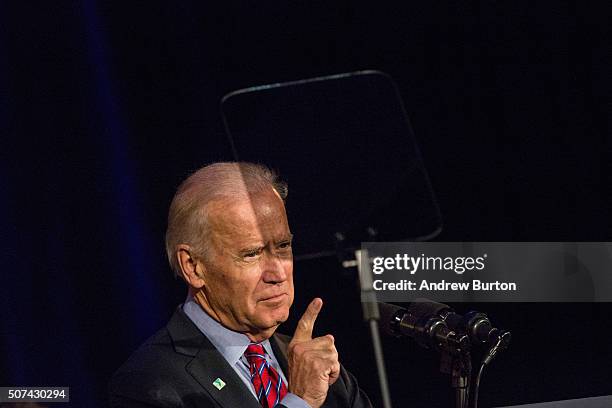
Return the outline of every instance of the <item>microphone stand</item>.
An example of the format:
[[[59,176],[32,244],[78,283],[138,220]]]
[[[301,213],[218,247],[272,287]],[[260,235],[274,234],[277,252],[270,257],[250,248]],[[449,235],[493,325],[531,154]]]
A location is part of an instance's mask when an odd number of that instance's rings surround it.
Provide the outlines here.
[[[457,350],[453,351],[447,350],[442,350],[441,353],[440,372],[451,375],[451,387],[455,389],[456,402],[455,405],[456,408],[468,408],[469,400],[469,392],[472,368],[470,352],[463,350]]]

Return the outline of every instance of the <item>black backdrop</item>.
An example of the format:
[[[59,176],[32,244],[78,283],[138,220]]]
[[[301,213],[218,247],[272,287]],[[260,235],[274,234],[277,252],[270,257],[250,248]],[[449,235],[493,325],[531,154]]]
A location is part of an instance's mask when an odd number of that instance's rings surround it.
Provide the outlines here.
[[[399,85],[444,215],[445,228],[438,241],[587,241],[610,240],[610,110],[611,66],[609,13],[605,6],[554,2],[402,2],[376,5],[371,2],[240,2],[215,5],[197,1],[167,2],[2,2],[0,6],[0,121],[2,128],[0,183],[1,244],[0,319],[0,385],[69,385],[74,406],[103,407],[107,378],[139,343],[164,324],[185,293],[182,284],[173,279],[162,252],[167,206],[179,181],[191,171],[208,162],[231,157],[220,119],[219,100],[226,92],[247,86],[371,68],[388,72]],[[461,312],[478,306],[514,333],[513,347],[486,372],[481,391],[483,407],[612,393],[609,304],[491,304],[455,306]],[[312,296],[321,295],[327,303],[316,330],[335,333],[342,362],[355,372],[373,399],[378,400],[372,360],[359,351],[370,347],[360,316],[358,297],[332,260],[311,261],[296,268],[297,297],[294,312],[285,330],[291,332],[297,315]],[[385,344],[395,406],[436,407],[452,406],[448,380],[437,373],[437,357],[409,343],[387,340]]]

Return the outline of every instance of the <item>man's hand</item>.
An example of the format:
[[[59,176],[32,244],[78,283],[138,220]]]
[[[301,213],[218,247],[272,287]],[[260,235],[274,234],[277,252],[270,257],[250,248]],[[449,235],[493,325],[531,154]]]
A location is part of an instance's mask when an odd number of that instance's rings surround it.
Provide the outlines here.
[[[324,302],[319,298],[315,298],[309,305],[299,322],[288,348],[289,381],[289,391],[305,400],[313,408],[319,408],[325,401],[329,387],[337,380],[340,373],[340,367],[337,350],[334,345],[334,339],[332,335],[328,335],[312,339],[313,326]]]

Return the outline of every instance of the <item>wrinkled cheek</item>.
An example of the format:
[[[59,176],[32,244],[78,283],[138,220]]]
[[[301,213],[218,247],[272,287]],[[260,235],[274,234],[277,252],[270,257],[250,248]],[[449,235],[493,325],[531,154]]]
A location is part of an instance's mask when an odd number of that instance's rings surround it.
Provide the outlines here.
[[[294,291],[295,291],[292,273],[291,274],[290,272],[288,281],[290,288],[289,293],[290,297],[289,302],[289,306],[291,306],[293,302],[294,298]]]
[[[289,292],[289,306],[291,306],[293,302],[294,298],[294,289],[293,282],[290,283],[290,288],[288,292]]]
[[[235,275],[226,273],[222,273],[219,278],[219,286],[226,288],[226,291],[231,294],[237,296],[244,296],[243,292],[245,286],[243,280],[237,279]]]

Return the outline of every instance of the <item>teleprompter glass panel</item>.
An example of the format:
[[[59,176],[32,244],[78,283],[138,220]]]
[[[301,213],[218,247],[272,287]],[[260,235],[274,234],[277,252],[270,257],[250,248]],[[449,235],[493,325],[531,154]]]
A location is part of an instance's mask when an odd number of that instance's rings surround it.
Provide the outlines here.
[[[247,88],[230,93],[223,98],[222,109],[227,131],[236,159],[263,163],[277,170],[289,185],[287,205],[290,225],[295,237],[294,252],[296,258],[335,253],[340,235],[345,238],[342,244],[347,248],[358,248],[361,241],[423,240],[435,236],[441,229],[441,215],[396,85],[388,75],[377,71],[362,71],[353,73]]]

